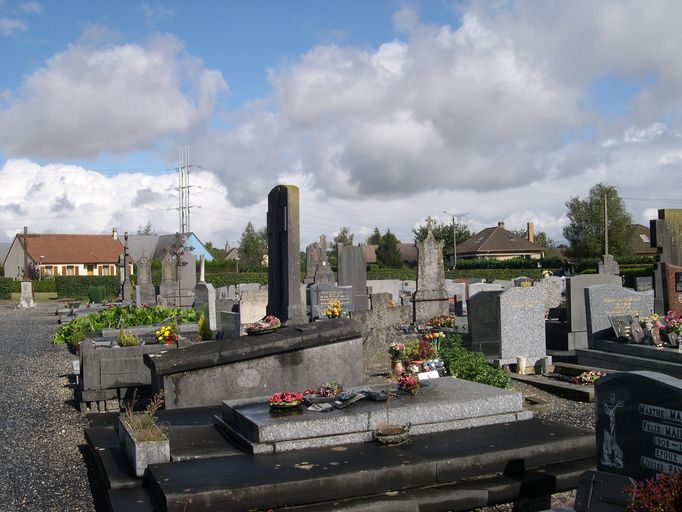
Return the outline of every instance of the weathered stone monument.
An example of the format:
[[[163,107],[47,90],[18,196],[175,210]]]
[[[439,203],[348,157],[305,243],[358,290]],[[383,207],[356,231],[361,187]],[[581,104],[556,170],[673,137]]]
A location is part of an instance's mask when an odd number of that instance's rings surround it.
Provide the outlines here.
[[[352,286],[352,300],[355,312],[364,311],[369,310],[369,300],[367,292],[367,277],[364,247],[360,246],[350,246],[338,245],[338,286]]]
[[[326,318],[326,310],[328,306],[334,302],[338,302],[341,306],[342,316],[347,316],[348,312],[353,311],[352,294],[352,286],[338,286],[323,283],[319,284],[315,283],[308,286],[307,290],[309,303],[311,320]]]
[[[284,325],[306,323],[307,319],[302,305],[300,287],[300,267],[299,260],[300,242],[299,219],[299,188],[292,185],[277,185],[268,195],[267,229],[268,239],[268,298],[267,313],[278,317]]]
[[[18,307],[21,308],[31,308],[35,307],[35,302],[33,296],[33,290],[31,281],[21,281],[21,294],[20,301]]]
[[[137,273],[135,291],[135,302],[138,307],[145,305],[156,305],[156,291],[151,279],[151,264],[150,259],[143,255],[136,263]]]
[[[424,322],[436,316],[448,315],[448,296],[445,285],[443,258],[443,242],[435,240],[429,221],[427,236],[425,240],[416,243],[418,251],[417,289],[413,297],[415,312],[414,322]]]
[[[561,278],[554,276],[548,276],[534,283],[534,287],[538,288],[542,297],[545,309],[545,316],[547,317],[550,309],[559,307],[562,301],[562,290],[563,284]]]
[[[169,247],[164,248],[164,254],[161,263],[161,281],[159,289],[161,305],[167,305],[170,303],[174,303],[175,296],[177,292],[176,271],[175,255],[173,255]]]
[[[319,244],[316,242],[307,246],[306,251],[306,275],[304,279],[304,284],[334,284],[335,281],[334,274],[328,262],[326,237],[322,234]]]
[[[655,312],[659,314],[665,314],[668,310],[672,309],[678,312],[682,310],[682,305],[676,304],[674,295],[668,296],[668,292],[676,289],[675,277],[677,272],[676,267],[682,267],[682,209],[658,209],[658,219],[650,221],[651,246],[657,248],[656,263],[656,268],[654,272]],[[667,273],[664,264],[670,265]],[[672,280],[668,280],[672,276]]]
[[[208,321],[210,329],[215,332],[218,328],[217,321],[217,313],[216,306],[217,302],[216,291],[213,285],[205,282],[205,261],[203,255],[200,258],[200,281],[196,285],[194,291],[194,309],[203,313]]]

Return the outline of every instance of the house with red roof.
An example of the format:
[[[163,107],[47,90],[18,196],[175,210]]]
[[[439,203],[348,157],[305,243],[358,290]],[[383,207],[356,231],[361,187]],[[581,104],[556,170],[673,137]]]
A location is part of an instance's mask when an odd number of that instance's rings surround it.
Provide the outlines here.
[[[502,260],[519,257],[534,259],[541,259],[544,255],[545,249],[533,241],[533,228],[531,223],[528,224],[528,238],[521,237],[505,229],[504,222],[498,222],[498,226],[486,228],[477,233],[461,244],[456,246],[457,258],[493,258]],[[454,251],[450,250],[447,254],[452,257]]]
[[[3,262],[4,276],[17,279],[23,276],[25,253],[29,263],[34,265],[39,269],[41,277],[50,276],[77,275],[86,276],[98,276],[117,275],[119,257],[123,252],[123,244],[118,238],[116,230],[110,235],[65,234],[41,234],[29,233],[25,238],[23,233],[16,235]]]

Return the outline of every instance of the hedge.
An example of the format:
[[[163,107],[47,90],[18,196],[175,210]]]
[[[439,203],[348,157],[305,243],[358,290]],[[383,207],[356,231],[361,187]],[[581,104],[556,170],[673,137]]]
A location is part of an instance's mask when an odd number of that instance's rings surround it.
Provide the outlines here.
[[[11,297],[11,287],[13,280],[9,278],[4,278],[0,278],[0,300],[9,300]]]
[[[55,282],[57,295],[59,299],[67,298],[72,299],[87,300],[89,288],[95,286],[104,286],[106,289],[106,297],[111,300],[120,294],[120,280],[119,276],[55,276]]]
[[[561,268],[562,264],[562,260],[557,256],[539,259],[521,258],[512,258],[503,260],[492,258],[486,258],[458,259],[457,264],[458,269],[464,270],[471,269],[536,269],[539,262],[542,268]]]
[[[632,288],[635,288],[636,281],[636,277],[645,277],[654,275],[654,268],[651,264],[647,266],[635,266],[623,268],[620,268],[620,273],[624,279],[624,286]]]
[[[268,272],[241,272],[239,273],[223,272],[218,273],[206,273],[206,281],[211,283],[216,288],[226,286],[235,285],[243,283],[258,283],[262,285],[267,284],[268,278]]]
[[[448,279],[481,278],[491,281],[496,279],[507,280],[522,276],[523,275],[533,279],[541,279],[543,270],[553,270],[549,268],[545,269],[538,269],[536,265],[534,268],[522,269],[460,269],[453,271],[446,271],[444,276]],[[367,274],[367,280],[384,280],[389,279],[404,280],[416,280],[417,276],[416,270],[412,269],[386,269],[384,270],[369,271]]]

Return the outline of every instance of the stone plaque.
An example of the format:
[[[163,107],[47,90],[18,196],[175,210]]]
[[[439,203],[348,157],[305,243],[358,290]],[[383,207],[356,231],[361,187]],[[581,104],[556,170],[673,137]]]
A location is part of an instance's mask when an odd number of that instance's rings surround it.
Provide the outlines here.
[[[666,263],[662,263],[663,294],[664,304],[666,312],[671,310],[682,314],[682,267]]]
[[[675,280],[675,291],[678,292],[682,292],[682,272],[675,272],[674,276]]]
[[[613,373],[598,380],[595,385],[597,419],[596,424],[597,458],[597,470],[629,476],[638,480],[652,477],[659,473],[671,473],[676,470],[682,471],[682,381],[669,376],[652,372],[639,371],[631,372]]]
[[[631,336],[631,325],[633,322],[633,317],[630,315],[622,315],[618,316],[609,316],[609,321],[614,332],[617,339],[618,338],[629,339]]]
[[[653,281],[652,277],[648,276],[639,276],[635,278],[635,289],[640,292],[645,291],[653,290]]]

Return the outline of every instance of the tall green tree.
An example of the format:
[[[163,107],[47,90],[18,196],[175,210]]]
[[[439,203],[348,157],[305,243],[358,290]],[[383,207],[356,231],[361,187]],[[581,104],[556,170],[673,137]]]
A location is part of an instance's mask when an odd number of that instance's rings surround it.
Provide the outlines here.
[[[333,238],[332,242],[331,253],[329,256],[328,260],[331,266],[336,268],[338,259],[338,248],[339,244],[347,246],[352,246],[354,237],[353,233],[350,232],[350,227],[341,227],[337,235]]]
[[[567,215],[570,221],[563,231],[564,237],[568,240],[570,247],[570,254],[577,257],[598,257],[604,253],[604,194],[607,198],[608,210],[608,235],[609,253],[615,256],[627,256],[632,254],[632,219],[615,187],[600,183],[591,188],[586,199],[574,197],[565,204],[568,209]]]
[[[381,237],[381,241],[376,250],[377,263],[378,263],[380,267],[387,268],[400,268],[402,265],[400,252],[398,246],[400,242],[390,230],[389,228],[386,233]]]
[[[375,227],[373,233],[367,239],[367,245],[378,245],[380,244],[382,240],[382,236],[378,228],[379,227]]]
[[[226,258],[226,254],[225,250],[215,247],[211,241],[204,242],[204,246],[214,259],[215,260],[223,260]]]
[[[243,271],[260,271],[262,258],[265,254],[267,249],[266,242],[264,238],[265,230],[256,231],[252,223],[249,221],[241,236],[239,247],[240,269]]]
[[[422,241],[427,237],[428,231],[428,222],[432,221],[432,230],[434,238],[444,242],[443,247],[444,256],[447,251],[452,252],[453,246],[453,228],[452,223],[440,222],[442,223],[434,222],[429,216],[425,222],[412,229],[412,231],[415,236],[415,242]],[[471,237],[471,231],[465,224],[459,223],[455,223],[455,229],[456,243],[459,245]]]

